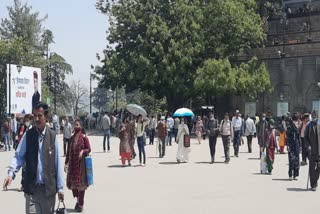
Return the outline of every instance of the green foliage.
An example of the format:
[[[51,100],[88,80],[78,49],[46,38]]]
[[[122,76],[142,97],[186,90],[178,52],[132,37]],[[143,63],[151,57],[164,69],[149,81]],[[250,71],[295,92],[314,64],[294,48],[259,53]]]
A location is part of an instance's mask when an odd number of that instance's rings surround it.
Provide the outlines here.
[[[42,83],[42,100],[46,101],[48,97],[53,97],[53,91],[59,89],[58,100],[58,106],[61,106],[64,110],[65,104],[70,110],[70,103],[65,100],[63,96],[59,96],[65,93],[66,83],[64,82],[65,76],[72,73],[72,66],[66,62],[63,57],[57,54],[53,54],[49,60],[45,58],[45,56],[49,57],[49,45],[54,43],[54,37],[51,31],[42,27],[42,24],[46,17],[40,18],[38,12],[33,12],[32,7],[26,4],[22,4],[20,0],[14,0],[13,6],[8,6],[8,18],[2,18],[0,26],[0,77],[1,81],[0,88],[0,111],[1,113],[5,112],[6,102],[6,77],[6,64],[20,64],[26,66],[40,67],[42,70],[42,77],[47,80],[47,86]],[[55,78],[58,84],[54,84],[48,80]]]
[[[166,97],[169,110],[173,110],[177,107],[183,106],[189,98],[194,98],[197,94],[195,88],[206,93],[218,92],[220,94],[229,94],[246,92],[242,89],[248,86],[244,78],[240,79],[241,90],[232,85],[237,80],[237,75],[245,76],[246,69],[236,69],[236,58],[239,53],[263,44],[265,37],[261,19],[258,14],[255,0],[226,0],[204,1],[196,0],[192,1],[180,0],[168,1],[142,0],[122,0],[115,2],[111,0],[99,0],[96,7],[108,16],[110,22],[110,26],[107,37],[109,44],[104,52],[105,57],[102,61],[105,65],[96,72],[102,76],[100,83],[107,88],[111,87],[124,86],[128,92],[140,88],[143,92],[154,93],[156,99]],[[205,88],[204,80],[210,82],[210,90]],[[227,81],[227,85],[214,85],[223,81]]]

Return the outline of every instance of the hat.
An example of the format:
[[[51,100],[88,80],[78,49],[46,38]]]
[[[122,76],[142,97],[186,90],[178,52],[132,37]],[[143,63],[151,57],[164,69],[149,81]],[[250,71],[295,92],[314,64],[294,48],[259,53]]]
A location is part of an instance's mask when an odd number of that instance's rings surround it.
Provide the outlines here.
[[[238,110],[236,110],[235,113],[240,113],[240,111]]]
[[[161,116],[161,120],[165,120],[165,116]]]

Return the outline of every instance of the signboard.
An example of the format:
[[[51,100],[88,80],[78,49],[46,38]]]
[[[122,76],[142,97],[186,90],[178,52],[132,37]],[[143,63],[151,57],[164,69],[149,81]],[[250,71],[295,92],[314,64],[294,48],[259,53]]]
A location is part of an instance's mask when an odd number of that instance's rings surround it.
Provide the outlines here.
[[[254,102],[246,102],[245,105],[245,116],[254,117],[256,113],[256,103]]]
[[[16,65],[10,64],[11,79],[9,79],[9,65],[7,65],[7,113],[9,113],[9,108],[11,108],[11,113],[17,114],[19,116],[26,114],[32,113],[32,109],[40,102],[41,98],[41,69],[39,68],[30,67],[22,66],[21,72],[19,73]],[[11,81],[11,94],[9,95],[9,81]],[[11,106],[9,106],[9,96],[11,97]]]
[[[289,107],[288,102],[278,102],[277,105],[277,117],[282,117],[283,115],[287,115],[287,114],[289,111]]]

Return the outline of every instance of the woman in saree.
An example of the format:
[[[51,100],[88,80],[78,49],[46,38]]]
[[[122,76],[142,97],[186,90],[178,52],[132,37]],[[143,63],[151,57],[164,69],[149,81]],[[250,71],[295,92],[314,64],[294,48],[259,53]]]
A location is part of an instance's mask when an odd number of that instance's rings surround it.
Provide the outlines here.
[[[190,147],[185,147],[184,144],[184,135],[189,135],[189,129],[186,123],[187,121],[187,119],[185,118],[181,118],[181,122],[178,128],[177,141],[178,145],[177,158],[176,156],[178,164],[179,163],[182,162],[188,162],[189,160]]]
[[[275,155],[275,150],[277,146],[276,142],[276,138],[274,125],[275,123],[273,119],[269,120],[269,141],[266,153],[266,160],[267,164],[268,172],[270,175],[272,174],[273,166]]]
[[[119,150],[121,158],[122,166],[125,167],[125,162],[127,158],[128,161],[128,165],[131,166],[130,160],[131,162],[131,150],[129,140],[130,142],[130,132],[131,134],[130,125],[130,120],[129,115],[127,115],[123,118],[123,122],[120,127],[119,134],[120,142],[119,146]]]

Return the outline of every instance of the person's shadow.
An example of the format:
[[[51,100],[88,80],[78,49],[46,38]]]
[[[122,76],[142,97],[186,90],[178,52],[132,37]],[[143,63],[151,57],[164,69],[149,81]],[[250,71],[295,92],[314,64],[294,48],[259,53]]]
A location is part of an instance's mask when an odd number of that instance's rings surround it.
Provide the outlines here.
[[[305,192],[310,191],[304,188],[287,188],[287,191],[292,192]]]

